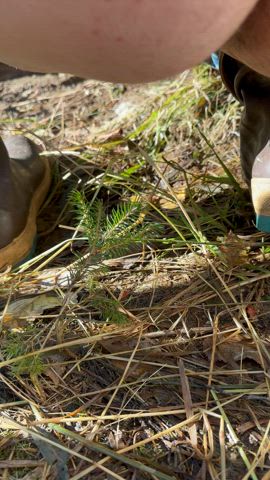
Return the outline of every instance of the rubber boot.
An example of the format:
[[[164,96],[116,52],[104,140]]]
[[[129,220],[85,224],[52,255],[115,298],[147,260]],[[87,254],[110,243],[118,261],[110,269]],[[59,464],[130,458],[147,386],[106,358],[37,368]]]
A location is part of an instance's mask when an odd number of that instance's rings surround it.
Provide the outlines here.
[[[37,146],[31,141],[23,136],[12,136],[8,135],[0,138],[0,269],[10,266],[14,266],[23,261],[28,255],[31,250],[36,234],[36,220],[39,209],[47,194],[51,180],[49,160],[39,156],[39,152]]]
[[[228,89],[235,97],[245,107],[242,115],[240,127],[240,153],[243,176],[249,187],[251,182],[252,168],[256,158],[268,143],[270,138],[270,79],[258,73],[224,53],[220,53],[220,72],[224,83]]]
[[[19,78],[24,76],[33,75],[33,73],[21,70],[10,66],[0,62],[0,82],[14,79]]]

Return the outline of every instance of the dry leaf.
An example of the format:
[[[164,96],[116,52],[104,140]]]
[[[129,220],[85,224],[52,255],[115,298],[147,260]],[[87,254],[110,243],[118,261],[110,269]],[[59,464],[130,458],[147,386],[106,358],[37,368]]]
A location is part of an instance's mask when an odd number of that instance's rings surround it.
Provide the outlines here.
[[[238,367],[240,362],[246,359],[251,359],[263,367],[260,355],[253,341],[245,338],[245,337],[238,333],[234,334],[222,334],[218,336],[216,348],[216,359],[224,362],[234,367]],[[204,350],[208,350],[209,356],[211,355],[212,339],[210,338],[205,339],[203,344]]]
[[[111,430],[108,435],[108,440],[110,447],[114,450],[116,450],[124,448],[127,446],[124,442],[122,438],[123,433],[120,429],[120,431],[115,430]]]
[[[249,318],[252,319],[257,318],[258,314],[258,310],[253,306],[252,305],[248,305],[246,308],[246,312]]]
[[[222,239],[223,244],[220,244],[219,249],[223,260],[225,264],[231,267],[237,266],[246,263],[248,254],[248,250],[249,246],[246,241],[240,238],[230,231],[227,236]]]
[[[1,416],[0,419],[0,429],[3,430],[20,430],[20,425],[15,424],[15,423],[13,420],[6,416]]]
[[[168,210],[172,210],[178,208],[177,200],[181,201],[181,202],[185,201],[186,197],[186,187],[181,187],[178,192],[174,192],[174,198],[170,199],[162,198],[160,200],[160,206],[164,209]]]
[[[246,433],[248,431],[255,427],[256,427],[256,425],[255,421],[252,421],[250,420],[246,422],[241,424],[236,427],[236,431],[240,434]],[[268,416],[267,418],[261,419],[258,420],[258,425],[259,423],[261,427],[264,425],[268,424],[269,420]]]
[[[28,321],[33,321],[37,316],[42,315],[45,310],[54,308],[63,304],[63,300],[61,298],[51,294],[43,294],[41,295],[36,295],[32,297],[23,298],[10,303],[7,308],[1,313],[0,317],[4,328],[8,328],[14,330],[20,330],[26,325]],[[75,296],[69,300],[73,303],[77,301]]]
[[[33,297],[17,300],[9,304],[7,310],[3,311],[1,316],[3,327],[17,330],[23,328],[27,323],[27,321],[32,321],[39,315],[43,314],[44,310],[56,307],[62,305],[62,300],[54,295],[46,294],[38,295]]]
[[[60,381],[63,376],[65,372],[67,367],[62,363],[66,360],[65,359],[62,355],[58,354],[52,354],[46,357],[46,359],[49,364],[54,364],[47,367],[46,367],[43,373],[45,375],[50,378],[54,385],[57,386],[59,385]]]
[[[116,359],[110,359],[115,368],[121,371],[121,372],[125,370],[127,363],[132,351],[136,348],[137,342],[137,337],[131,337],[125,336],[119,337],[119,336],[115,339],[105,340],[101,340],[100,343],[104,349],[117,357]],[[148,361],[152,359],[152,353],[150,348],[149,353],[147,350],[141,351],[143,352],[138,351],[135,358],[136,361],[132,363],[129,370],[127,374],[127,378],[137,378],[147,373],[152,373],[157,368],[142,361]],[[147,339],[140,342],[139,350],[146,347],[150,347],[154,345],[154,340]],[[118,358],[122,356],[125,357],[123,361]]]

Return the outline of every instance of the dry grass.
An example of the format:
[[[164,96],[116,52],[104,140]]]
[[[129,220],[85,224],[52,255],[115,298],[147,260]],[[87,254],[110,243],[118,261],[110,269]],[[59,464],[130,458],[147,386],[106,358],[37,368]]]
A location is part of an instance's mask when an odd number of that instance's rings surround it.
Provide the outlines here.
[[[36,257],[17,268],[1,274],[2,330],[0,373],[1,391],[1,479],[106,479],[265,480],[270,478],[269,353],[270,250],[268,238],[255,231],[250,201],[241,179],[238,155],[238,128],[240,113],[238,105],[224,90],[218,77],[205,65],[172,81],[141,87],[125,87],[86,81],[77,83],[65,76],[48,76],[35,79],[10,81],[2,87],[2,128],[26,132],[44,146],[44,154],[52,158],[55,173],[51,193],[41,213]],[[90,202],[101,198],[107,213],[121,202],[139,198],[144,208],[144,218],[162,227],[156,237],[119,258],[99,258],[103,267],[95,278],[99,288],[91,289],[93,255],[67,201],[74,187],[83,191]],[[101,294],[116,310],[109,313],[95,297]]]

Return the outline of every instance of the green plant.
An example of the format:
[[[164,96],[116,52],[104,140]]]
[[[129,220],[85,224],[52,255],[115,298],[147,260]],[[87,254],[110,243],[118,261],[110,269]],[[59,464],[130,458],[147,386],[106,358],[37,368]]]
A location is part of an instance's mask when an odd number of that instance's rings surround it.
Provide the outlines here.
[[[146,220],[146,213],[141,203],[137,202],[129,202],[120,204],[109,213],[107,213],[101,200],[96,200],[93,204],[89,203],[83,193],[79,191],[74,191],[71,196],[71,202],[73,206],[80,230],[87,239],[89,246],[89,253],[87,265],[95,268],[88,270],[88,288],[92,295],[92,305],[100,311],[104,320],[109,320],[115,323],[119,323],[125,321],[126,317],[123,313],[119,311],[120,303],[114,298],[108,296],[106,292],[101,291],[98,276],[106,270],[106,266],[103,262],[108,259],[122,256],[133,250],[135,246],[149,242],[160,230],[160,226],[150,221]]]
[[[95,290],[92,301],[93,307],[100,311],[102,317],[105,321],[109,321],[113,323],[117,323],[118,324],[127,322],[127,318],[125,314],[120,311],[120,303],[117,299],[107,296],[105,292]]]
[[[145,219],[146,213],[139,202],[129,202],[120,204],[109,213],[107,214],[102,201],[97,200],[92,204],[88,202],[84,194],[78,191],[74,191],[71,196],[71,202],[73,205],[80,229],[88,240],[92,264],[96,264],[110,258],[121,256],[133,249],[135,245],[146,243],[150,241],[160,228],[155,224]]]
[[[32,377],[38,376],[43,373],[45,367],[40,356],[36,355],[30,357],[22,358],[16,362],[12,363],[11,370],[12,375],[17,376],[28,375]],[[2,350],[6,359],[11,359],[25,355],[30,351],[27,347],[28,343],[22,340],[22,334],[16,333],[8,333],[5,344],[3,345]]]

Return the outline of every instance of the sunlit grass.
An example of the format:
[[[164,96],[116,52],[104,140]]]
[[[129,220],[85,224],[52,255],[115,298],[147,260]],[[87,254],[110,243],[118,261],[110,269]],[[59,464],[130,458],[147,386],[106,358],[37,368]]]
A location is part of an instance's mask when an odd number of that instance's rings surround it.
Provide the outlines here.
[[[225,92],[218,75],[205,64],[174,79],[154,85],[128,87],[85,81],[67,91],[60,86],[48,96],[45,85],[39,97],[33,90],[29,105],[21,103],[21,115],[12,122],[3,116],[2,125],[29,134],[44,146],[44,154],[57,163],[52,191],[41,213],[37,255],[14,270],[3,272],[0,287],[3,315],[0,378],[4,389],[0,421],[2,432],[17,443],[5,443],[4,461],[19,458],[18,449],[28,435],[34,455],[48,463],[37,471],[38,478],[58,478],[50,463],[51,449],[59,453],[54,465],[64,470],[72,480],[83,478],[151,479],[206,478],[228,480],[267,479],[269,474],[269,352],[270,252],[269,238],[255,231],[253,212],[248,191],[242,181],[238,155],[240,109],[235,100]],[[4,316],[15,299],[34,297],[41,293],[56,295],[60,306],[25,315]],[[40,105],[30,122],[28,113],[38,98]],[[10,462],[5,471],[20,474],[20,467],[13,469]]]

